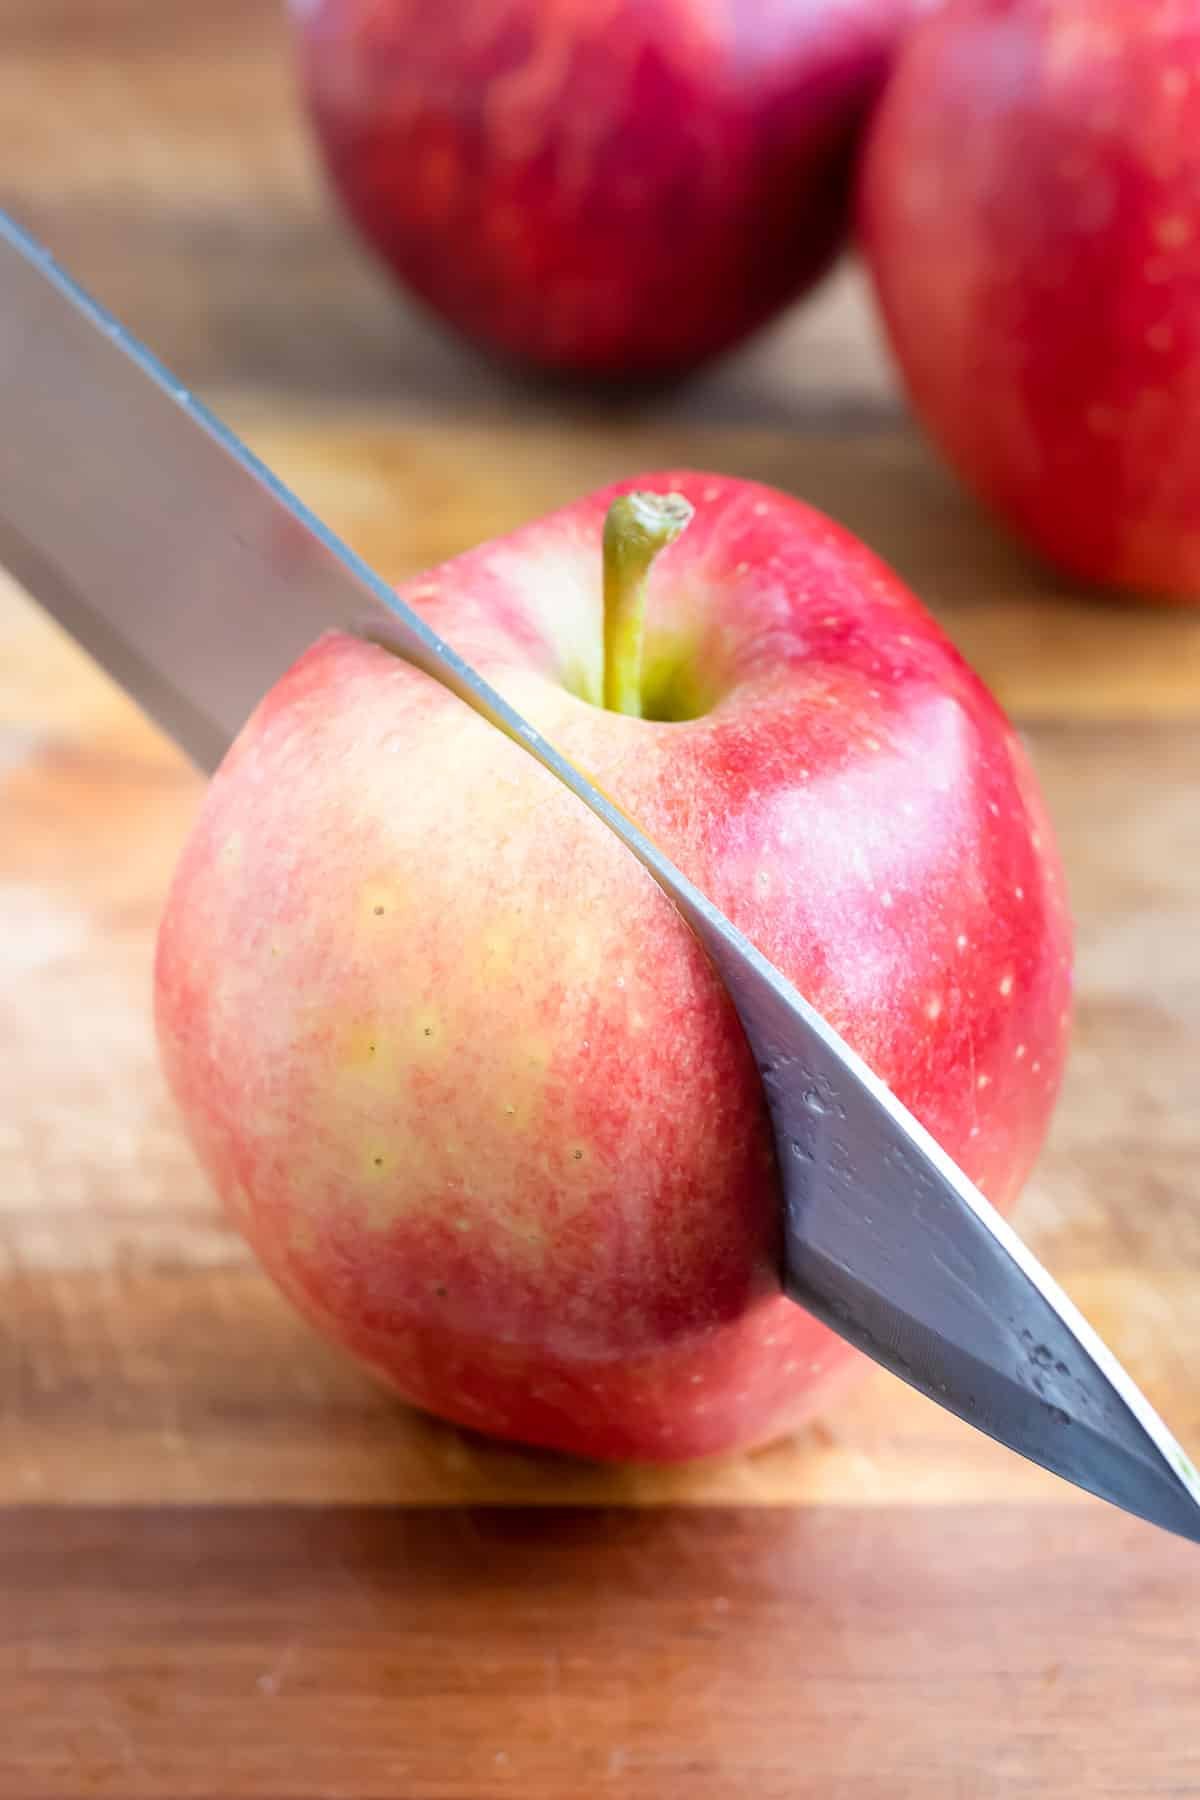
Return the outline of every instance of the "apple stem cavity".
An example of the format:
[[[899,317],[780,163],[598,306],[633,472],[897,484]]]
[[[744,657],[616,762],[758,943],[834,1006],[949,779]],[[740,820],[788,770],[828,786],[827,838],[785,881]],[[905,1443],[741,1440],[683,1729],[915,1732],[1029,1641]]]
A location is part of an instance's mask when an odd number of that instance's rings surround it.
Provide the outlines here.
[[[695,514],[692,504],[679,493],[632,492],[617,497],[608,508],[603,531],[603,600],[604,644],[603,707],[634,718],[643,716],[642,671],[647,581],[652,563],[660,552],[676,540]]]

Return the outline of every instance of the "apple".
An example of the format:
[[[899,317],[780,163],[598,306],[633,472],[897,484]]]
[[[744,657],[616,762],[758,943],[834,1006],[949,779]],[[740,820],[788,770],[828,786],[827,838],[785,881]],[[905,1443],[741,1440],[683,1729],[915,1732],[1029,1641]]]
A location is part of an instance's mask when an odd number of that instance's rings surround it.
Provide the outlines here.
[[[424,1409],[486,1432],[601,1458],[678,1459],[764,1441],[804,1421],[856,1354],[780,1293],[780,1198],[762,1085],[725,988],[673,905],[618,839],[529,754],[427,676],[378,645],[335,632],[320,640],[260,703],[208,788],[166,904],[156,955],[157,1015],[164,1067],[192,1139],[226,1207],[281,1288],[310,1319]],[[749,482],[675,471],[593,495],[407,584],[405,598],[575,764],[601,785],[809,997],[1001,1208],[1013,1202],[1050,1118],[1066,1040],[1071,951],[1062,877],[1046,812],[1023,748],[990,696],[908,590],[850,534],[789,496]]]
[[[818,279],[845,238],[856,141],[901,33],[925,0],[591,0],[294,0],[303,87],[333,188],[368,243],[414,295],[464,336],[524,363],[592,378],[663,376],[691,369],[744,337]]]
[[[1171,601],[1200,601],[1200,8],[1167,0],[967,0],[927,22],[909,38],[869,135],[861,182],[860,229],[884,316],[915,410],[956,469],[988,506],[1046,558],[1074,576]]]

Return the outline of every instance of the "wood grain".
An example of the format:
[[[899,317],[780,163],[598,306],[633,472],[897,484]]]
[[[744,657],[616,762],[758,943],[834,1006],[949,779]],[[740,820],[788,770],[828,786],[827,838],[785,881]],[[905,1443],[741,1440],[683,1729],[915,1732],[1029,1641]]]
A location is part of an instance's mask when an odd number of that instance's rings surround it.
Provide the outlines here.
[[[0,575],[0,1794],[7,1800],[309,1800],[478,1800],[588,1796],[857,1800],[1200,1796],[1200,1563],[1194,1551],[1067,1490],[878,1374],[801,1437],[758,1454],[670,1472],[595,1467],[490,1444],[409,1412],[300,1325],[217,1214],[168,1107],[153,1053],[148,988],[156,914],[200,791],[180,756],[55,628]],[[2,0],[0,31],[0,202],[27,221],[355,545],[396,579],[612,477],[654,465],[712,466],[773,482],[826,508],[874,545],[927,600],[1027,731],[1063,841],[1080,935],[1074,1055],[1056,1125],[1018,1222],[1187,1440],[1200,1438],[1200,621],[1098,599],[1051,579],[978,514],[910,430],[855,267],[722,366],[671,392],[608,398],[519,382],[453,344],[391,291],[334,218],[301,127],[280,0]]]
[[[854,1509],[672,1513],[214,1509],[29,1511],[6,1514],[0,1569],[7,1605],[0,1637],[0,1791],[39,1800],[117,1793],[164,1800],[395,1800],[483,1800],[506,1795],[622,1795],[631,1800],[896,1800],[977,1800],[1093,1794],[1139,1800],[1196,1793],[1194,1616],[1200,1608],[1200,1562],[1185,1545],[1162,1545],[1116,1514],[983,1507],[945,1515],[898,1507],[883,1517]],[[1134,1647],[1112,1628],[1135,1615],[1143,1635]]]

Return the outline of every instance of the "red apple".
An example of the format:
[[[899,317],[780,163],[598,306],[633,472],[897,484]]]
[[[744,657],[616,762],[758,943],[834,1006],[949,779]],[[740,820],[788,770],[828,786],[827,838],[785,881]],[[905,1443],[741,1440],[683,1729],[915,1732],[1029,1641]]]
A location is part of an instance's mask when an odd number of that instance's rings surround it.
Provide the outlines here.
[[[861,226],[883,313],[916,410],[948,457],[982,499],[1052,562],[1077,576],[1174,600],[1200,601],[1200,7],[1175,0],[967,0],[923,25],[909,40],[870,134],[861,189]]]
[[[845,235],[852,161],[861,125],[884,76],[896,39],[924,0],[586,0],[291,0],[300,35],[303,81],[332,182],[363,235],[412,292],[465,336],[516,359],[589,376],[635,376],[685,371],[738,341],[818,279]]]
[[[768,1439],[804,1419],[854,1353],[779,1293],[780,1202],[761,1083],[724,987],[672,905],[620,841],[529,755],[424,674],[373,644],[335,633],[316,644],[261,703],[209,788],[168,899],[157,956],[157,1009],[165,1068],[196,1146],[230,1214],[301,1311],[425,1409],[486,1431],[600,1457],[679,1458]],[[683,522],[682,503],[598,494],[439,568],[404,590],[412,605],[642,826],[825,1014],[1001,1207],[1010,1206],[1040,1144],[1061,1072],[1069,1001],[1069,933],[1058,860],[1033,773],[1002,713],[910,593],[854,538],[799,502],[761,486],[706,475],[669,473],[636,485],[687,496],[696,516],[642,584],[649,557]]]

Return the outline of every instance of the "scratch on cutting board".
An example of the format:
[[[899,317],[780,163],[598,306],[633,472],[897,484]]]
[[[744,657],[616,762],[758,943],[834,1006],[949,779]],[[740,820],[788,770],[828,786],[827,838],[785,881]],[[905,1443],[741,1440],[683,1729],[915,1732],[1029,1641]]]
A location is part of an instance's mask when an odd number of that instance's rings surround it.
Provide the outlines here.
[[[566,1723],[562,1706],[562,1666],[560,1652],[556,1649],[544,1653],[543,1664],[548,1719],[556,1733],[563,1734]]]
[[[40,1460],[34,1457],[22,1456],[17,1466],[17,1474],[22,1490],[29,1495],[34,1495],[46,1486],[46,1475],[44,1467]]]
[[[280,1692],[286,1675],[295,1658],[297,1647],[296,1641],[292,1640],[284,1648],[271,1667],[257,1677],[256,1686],[259,1692],[268,1697],[274,1697]]]
[[[121,1764],[128,1769],[137,1768],[141,1762],[141,1755],[136,1742],[127,1729],[111,1713],[103,1716],[96,1716],[91,1728],[107,1739]]]

